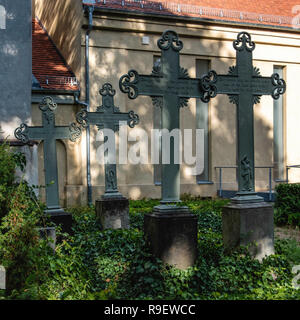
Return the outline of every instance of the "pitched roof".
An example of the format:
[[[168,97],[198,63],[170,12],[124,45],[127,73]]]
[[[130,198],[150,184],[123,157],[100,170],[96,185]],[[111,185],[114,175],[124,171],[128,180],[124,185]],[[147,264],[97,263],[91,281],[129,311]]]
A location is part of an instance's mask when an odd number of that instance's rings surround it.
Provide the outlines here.
[[[177,0],[165,1],[153,0],[149,1],[145,0],[83,0],[83,4],[93,5],[99,9],[112,9],[133,12],[147,13],[168,15],[210,19],[211,20],[218,20],[234,22],[282,27],[287,27],[296,29],[300,28],[300,5],[299,0],[209,0]]]
[[[37,88],[39,84],[44,89],[66,90],[70,90],[74,91],[79,89],[78,84],[74,83],[76,79],[73,72],[67,64],[62,56],[41,24],[37,19],[33,19],[32,24],[32,59],[33,87]]]

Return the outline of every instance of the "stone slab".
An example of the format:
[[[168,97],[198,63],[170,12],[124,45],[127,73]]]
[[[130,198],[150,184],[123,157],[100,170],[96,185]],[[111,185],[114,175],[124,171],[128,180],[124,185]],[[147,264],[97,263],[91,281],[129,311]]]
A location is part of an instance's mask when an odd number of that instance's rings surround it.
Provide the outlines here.
[[[96,212],[96,216],[101,225],[103,229],[118,229],[120,228],[125,229],[129,229],[129,203],[128,199],[124,197],[108,198],[105,197],[99,200],[96,200],[95,207]]]
[[[0,266],[0,290],[5,290],[6,288],[6,271],[4,267],[2,266]]]
[[[146,243],[148,244],[153,254],[159,258],[164,262],[180,269],[185,269],[193,265],[197,256],[197,226],[198,218],[194,215],[190,213],[187,207],[182,207],[162,205],[154,208],[153,212],[144,216],[144,230]]]
[[[240,246],[245,246],[249,245],[249,253],[255,258],[261,261],[266,256],[274,254],[274,218],[273,207],[271,204],[264,202],[260,202],[256,203],[248,203],[242,204],[232,203],[223,207],[222,216],[223,242],[227,253]]]

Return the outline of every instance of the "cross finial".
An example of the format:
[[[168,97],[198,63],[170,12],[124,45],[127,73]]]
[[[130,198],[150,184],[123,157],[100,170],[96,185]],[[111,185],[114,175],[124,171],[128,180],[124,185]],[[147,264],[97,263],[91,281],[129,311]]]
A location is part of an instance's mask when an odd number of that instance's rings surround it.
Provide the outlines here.
[[[167,50],[171,47],[174,51],[179,51],[183,48],[183,44],[181,40],[179,40],[178,35],[175,31],[171,30],[166,30],[159,39],[157,43],[159,48],[162,50]]]
[[[111,84],[109,83],[105,83],[101,89],[100,88],[99,92],[103,98],[103,96],[105,96],[109,95],[110,96],[114,96],[116,92],[115,88],[114,90]]]
[[[39,106],[40,109],[43,113],[43,118],[48,124],[53,123],[54,119],[54,111],[56,110],[57,106],[52,97],[48,96],[46,96],[45,98],[44,96]]]
[[[233,46],[235,50],[240,51],[246,50],[250,52],[252,52],[255,48],[255,44],[251,39],[251,37],[249,33],[245,32],[240,32],[237,37],[237,38],[238,39],[233,41]]]
[[[46,112],[48,111],[52,112],[57,108],[57,104],[54,101],[52,97],[48,96],[44,97],[43,97],[42,101],[39,105],[39,107],[42,112]]]

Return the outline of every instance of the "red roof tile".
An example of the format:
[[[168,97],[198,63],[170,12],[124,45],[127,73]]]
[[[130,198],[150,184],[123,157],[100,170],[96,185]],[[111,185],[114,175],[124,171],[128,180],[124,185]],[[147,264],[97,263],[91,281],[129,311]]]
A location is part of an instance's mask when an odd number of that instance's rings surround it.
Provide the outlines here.
[[[148,1],[144,0],[140,1],[132,0],[95,0],[97,1],[84,0],[83,4],[91,4],[98,8],[107,9],[116,9],[130,11],[149,13],[162,14],[203,18],[217,20],[241,22],[262,25],[268,25],[288,27],[295,27],[295,22],[300,29],[300,4],[299,0],[214,0],[180,0],[164,1],[154,0]]]
[[[35,19],[33,19],[32,24],[32,72],[38,81],[42,88],[48,89],[65,90],[79,90],[78,85],[72,85],[75,79],[75,76],[62,57],[47,33],[40,23]]]

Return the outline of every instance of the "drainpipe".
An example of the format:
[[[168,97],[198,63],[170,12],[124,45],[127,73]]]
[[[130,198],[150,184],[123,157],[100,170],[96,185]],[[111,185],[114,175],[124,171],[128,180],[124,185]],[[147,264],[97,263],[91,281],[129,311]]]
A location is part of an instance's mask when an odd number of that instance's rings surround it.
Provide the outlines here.
[[[85,76],[86,98],[85,103],[83,102],[79,102],[78,97],[77,99],[78,103],[85,106],[87,111],[89,112],[90,110],[90,91],[89,68],[89,45],[90,33],[93,27],[93,15],[94,7],[92,6],[88,6],[87,9],[89,16],[89,21],[88,28],[86,32],[85,47],[86,45],[85,62]],[[86,142],[87,164],[87,195],[88,205],[91,206],[92,204],[92,192],[91,175],[90,152],[90,129],[89,125],[86,129]]]

